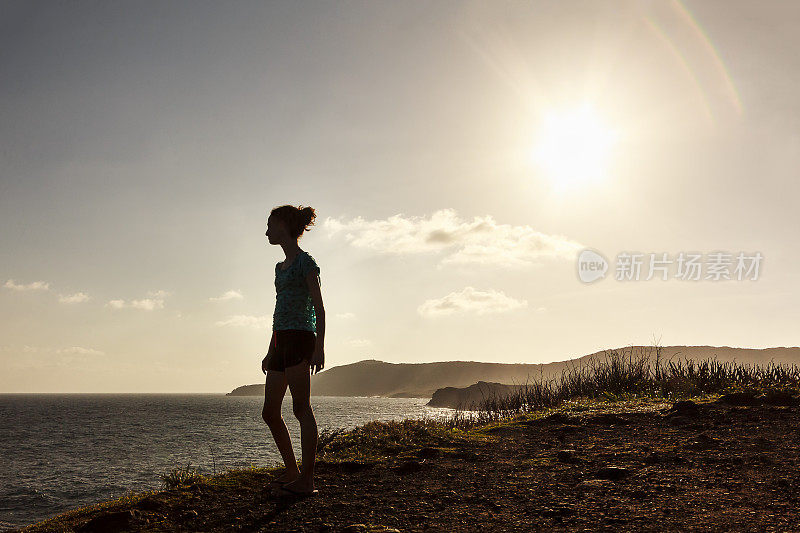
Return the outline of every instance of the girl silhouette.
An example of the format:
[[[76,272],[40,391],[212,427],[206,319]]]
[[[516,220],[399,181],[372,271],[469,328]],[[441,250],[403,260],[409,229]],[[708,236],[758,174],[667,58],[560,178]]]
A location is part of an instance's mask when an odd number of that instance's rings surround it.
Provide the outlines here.
[[[281,495],[307,495],[317,493],[313,480],[318,431],[310,400],[310,374],[320,371],[324,365],[324,350],[325,314],[321,294],[318,265],[312,256],[298,247],[298,239],[316,217],[315,210],[310,207],[283,205],[272,210],[268,218],[266,235],[270,244],[282,246],[286,259],[275,266],[276,303],[273,317],[272,334],[267,355],[262,362],[262,370],[266,375],[265,400],[262,416],[269,427],[286,467],[285,472],[271,483]],[[302,458],[301,469],[298,469],[287,427],[281,415],[281,405],[288,385],[290,389],[294,414],[300,422]]]

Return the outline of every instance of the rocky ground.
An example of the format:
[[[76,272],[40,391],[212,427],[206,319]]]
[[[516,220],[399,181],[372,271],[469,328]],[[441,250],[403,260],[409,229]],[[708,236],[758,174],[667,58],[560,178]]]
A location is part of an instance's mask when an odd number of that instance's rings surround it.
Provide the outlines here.
[[[279,499],[265,486],[279,472],[260,469],[231,472],[212,481],[75,511],[23,531],[52,531],[513,531],[532,530],[565,531],[800,531],[800,423],[800,409],[793,398],[762,399],[735,395],[694,402],[623,402],[604,404],[572,404],[544,416],[527,416],[467,432],[456,432],[449,436],[419,429],[411,440],[359,452],[357,445],[320,456],[316,480],[319,495],[303,498]]]

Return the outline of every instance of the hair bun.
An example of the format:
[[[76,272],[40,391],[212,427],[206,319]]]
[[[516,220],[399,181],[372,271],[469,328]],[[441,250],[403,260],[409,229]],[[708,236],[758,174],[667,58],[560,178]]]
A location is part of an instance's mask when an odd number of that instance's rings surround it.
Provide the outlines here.
[[[305,231],[310,225],[314,225],[314,221],[316,217],[315,209],[309,206],[305,207],[301,206],[300,211],[300,217]]]

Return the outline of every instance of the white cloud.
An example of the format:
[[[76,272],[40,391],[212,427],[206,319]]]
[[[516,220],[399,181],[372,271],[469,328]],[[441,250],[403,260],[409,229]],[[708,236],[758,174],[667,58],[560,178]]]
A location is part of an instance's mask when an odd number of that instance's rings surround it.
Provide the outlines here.
[[[546,257],[573,259],[576,252],[586,247],[561,235],[550,235],[536,231],[528,225],[518,226],[497,223],[491,215],[476,217],[471,221],[460,219],[454,209],[440,209],[427,218],[415,216],[405,217],[401,214],[394,215],[382,220],[366,220],[360,217],[345,221],[328,217],[322,224],[330,237],[343,234],[346,241],[353,246],[390,254],[412,254],[444,251],[448,254],[442,259],[440,267],[447,264],[483,264],[506,267],[521,267],[530,265]]]
[[[62,348],[45,347],[25,345],[21,348],[14,349],[8,345],[4,351],[21,352],[24,356],[15,358],[8,363],[14,368],[25,369],[43,369],[73,365],[78,365],[93,361],[98,357],[107,355],[104,351],[80,346],[74,346]]]
[[[164,307],[164,299],[155,299],[147,298],[145,299],[137,300],[133,300],[130,305],[131,307],[144,310],[148,310],[160,309]]]
[[[4,285],[5,287],[10,289],[19,291],[34,290],[49,290],[49,282],[40,281],[36,281],[28,284],[27,285],[15,283],[13,279],[8,279]]]
[[[439,299],[429,299],[419,306],[417,310],[419,314],[427,318],[457,314],[472,313],[480,315],[491,313],[498,313],[505,312],[528,306],[527,301],[512,298],[499,291],[491,290],[479,291],[469,285],[459,292],[453,292]]]
[[[113,308],[118,309],[128,307],[150,311],[156,309],[162,309],[164,306],[164,298],[170,294],[167,291],[159,290],[157,291],[151,291],[147,293],[147,298],[133,300],[128,303],[124,300],[120,299],[110,300],[107,305]]]
[[[254,329],[267,329],[272,327],[272,317],[265,315],[261,316],[241,315],[230,315],[227,319],[215,322],[215,326],[218,326],[250,327]]]
[[[372,345],[372,341],[371,341],[367,339],[351,339],[349,342],[350,345],[356,347],[366,347]]]
[[[243,299],[243,295],[238,291],[234,290],[230,290],[218,297],[210,297],[209,300],[212,301],[222,301],[236,299],[240,300]]]
[[[345,312],[343,313],[338,313],[334,316],[337,318],[348,320],[353,319],[355,318],[355,314],[351,312]]]
[[[105,355],[105,352],[91,348],[76,346],[61,348],[43,347],[39,346],[25,345],[20,350],[25,353],[44,353],[67,354],[96,355]]]
[[[86,348],[77,346],[67,348],[57,349],[55,353],[64,354],[90,355],[105,355],[105,352],[98,350],[90,348]]]
[[[64,303],[80,303],[85,302],[89,300],[89,296],[83,292],[79,292],[71,295],[60,295],[59,302]]]

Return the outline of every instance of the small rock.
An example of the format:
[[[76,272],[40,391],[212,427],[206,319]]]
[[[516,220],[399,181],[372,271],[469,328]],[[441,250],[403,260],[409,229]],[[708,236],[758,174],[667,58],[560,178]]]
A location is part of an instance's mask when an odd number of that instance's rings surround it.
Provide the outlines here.
[[[563,505],[557,505],[553,507],[544,507],[538,514],[548,517],[555,517],[568,516],[574,514],[574,511],[571,507]]]
[[[768,405],[781,406],[792,406],[800,404],[800,399],[793,396],[790,392],[777,390],[768,390],[763,401]]]
[[[750,391],[746,391],[742,392],[735,392],[726,394],[720,397],[719,401],[730,405],[745,406],[752,406],[761,404],[763,400],[763,397],[759,396],[754,392]]]
[[[682,425],[686,424],[690,422],[690,419],[688,417],[681,415],[677,416],[673,416],[669,417],[669,424],[675,426]]]
[[[702,432],[695,437],[689,440],[691,441],[685,447],[701,450],[712,448],[718,443],[718,439],[709,436],[706,432]]]
[[[775,463],[774,462],[770,456],[763,454],[757,454],[755,457],[763,464],[767,465],[771,465]]]
[[[399,465],[392,468],[392,472],[393,471],[398,474],[403,475],[410,473],[416,472],[422,469],[422,465],[419,461],[413,460],[408,460]]]
[[[368,531],[367,526],[362,523],[354,523],[346,526],[342,529],[342,533],[364,533]]]
[[[120,511],[105,514],[95,517],[90,520],[77,529],[78,532],[85,533],[94,533],[115,532],[126,529],[130,526],[130,522],[133,517],[129,511]]]
[[[601,479],[614,480],[618,480],[624,478],[630,474],[630,470],[626,468],[620,467],[605,467],[600,469],[597,473],[597,477]]]
[[[577,487],[582,488],[597,488],[613,486],[612,482],[606,479],[588,479],[578,483]]]
[[[693,401],[690,400],[676,401],[672,406],[667,412],[667,416],[672,416],[676,415],[681,416],[695,416],[699,414],[699,408],[697,404]]]
[[[453,457],[466,460],[471,462],[475,462],[480,460],[480,456],[475,452],[468,450],[458,450],[447,454]]]
[[[417,453],[418,456],[424,458],[429,458],[438,457],[441,452],[439,449],[431,447],[422,447]]]
[[[658,464],[662,462],[662,458],[658,453],[654,451],[649,454],[645,459],[645,463],[650,464]]]
[[[572,423],[573,419],[561,413],[555,413],[542,418],[545,422],[557,424],[561,424]]]
[[[559,462],[566,463],[574,464],[580,462],[580,460],[575,454],[575,450],[559,450],[557,453],[557,458]]]
[[[157,511],[161,510],[164,506],[163,502],[155,498],[151,497],[145,497],[138,501],[135,505],[137,509],[144,511]]]
[[[476,505],[481,505],[489,507],[495,510],[501,509],[501,506],[492,500],[485,496],[481,494],[472,495],[465,498],[470,502]]]

